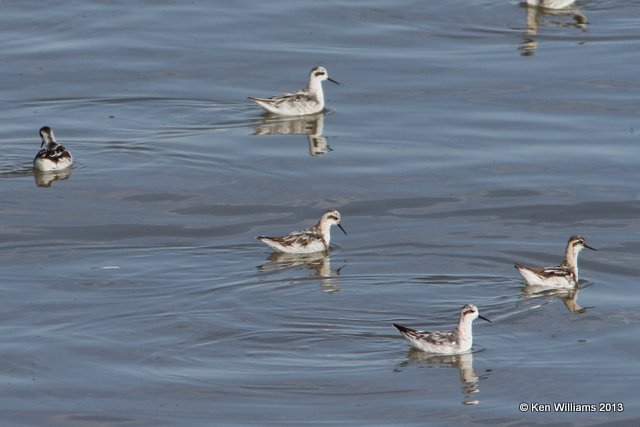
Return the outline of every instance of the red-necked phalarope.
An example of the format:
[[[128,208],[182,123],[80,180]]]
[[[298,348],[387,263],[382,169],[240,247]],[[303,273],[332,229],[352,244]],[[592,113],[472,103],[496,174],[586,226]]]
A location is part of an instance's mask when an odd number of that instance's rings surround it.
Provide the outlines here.
[[[288,116],[292,116],[314,114],[323,111],[325,106],[322,81],[328,80],[336,84],[340,83],[330,78],[325,68],[319,66],[312,69],[309,75],[309,82],[306,88],[292,93],[286,93],[268,98],[259,98],[249,97],[249,99],[271,113]]]
[[[315,226],[299,231],[293,232],[283,236],[275,237],[258,236],[257,238],[278,251],[288,253],[296,253],[300,254],[324,251],[329,250],[330,236],[330,229],[332,225],[336,225],[346,234],[346,232],[340,224],[341,216],[337,210],[327,210],[322,216],[319,221]]]
[[[36,155],[33,162],[34,168],[44,171],[56,171],[65,169],[71,166],[73,162],[72,154],[63,146],[56,141],[52,130],[49,126],[45,126],[40,129],[39,133],[42,141],[41,145],[41,149]]]
[[[475,305],[467,304],[461,308],[460,319],[457,328],[450,332],[430,331],[421,331],[408,328],[394,323],[393,326],[398,329],[403,336],[407,339],[414,348],[430,353],[447,354],[457,354],[464,353],[470,350],[473,344],[472,323],[476,318],[480,318],[491,323],[489,319],[479,315],[478,309]]]
[[[549,9],[561,9],[566,8],[573,4],[576,0],[526,0],[525,3],[530,6],[537,7],[541,7]]]
[[[574,287],[578,282],[578,254],[584,247],[596,251],[596,249],[587,245],[585,240],[582,236],[574,235],[569,238],[566,249],[564,261],[559,265],[555,267],[537,268],[528,267],[515,263],[515,267],[525,279],[528,285],[533,285],[549,287]]]

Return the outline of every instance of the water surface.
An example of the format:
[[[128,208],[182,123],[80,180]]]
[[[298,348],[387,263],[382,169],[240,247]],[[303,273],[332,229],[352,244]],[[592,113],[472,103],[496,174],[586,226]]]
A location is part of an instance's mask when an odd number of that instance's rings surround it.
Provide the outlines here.
[[[3,272],[0,371],[3,425],[261,425],[304,424],[407,425],[444,424],[523,425],[545,423],[636,425],[640,416],[637,393],[640,326],[637,285],[640,228],[638,106],[639,2],[578,1],[576,8],[553,14],[526,8],[516,2],[478,1],[433,3],[412,1],[310,2],[56,2],[43,7],[37,2],[5,2],[0,21],[3,58],[1,111],[4,155],[0,161],[0,238]],[[461,356],[431,356],[413,352],[390,325],[391,321],[426,329],[452,328],[464,303],[473,303],[494,322],[476,324],[474,353]],[[305,86],[309,68],[322,64],[341,85],[324,84],[329,112],[297,120],[264,116],[246,97],[271,95]],[[325,208],[339,208],[348,236],[335,232],[330,256],[292,257],[272,255],[254,236],[281,233],[313,225]],[[581,285],[573,292],[531,292],[511,264],[550,265],[560,261],[567,237],[580,232],[598,251],[581,254]],[[77,163],[68,176],[35,176],[29,166],[39,146],[38,128],[47,124],[73,153]],[[623,402],[624,413],[521,413],[520,402]]]

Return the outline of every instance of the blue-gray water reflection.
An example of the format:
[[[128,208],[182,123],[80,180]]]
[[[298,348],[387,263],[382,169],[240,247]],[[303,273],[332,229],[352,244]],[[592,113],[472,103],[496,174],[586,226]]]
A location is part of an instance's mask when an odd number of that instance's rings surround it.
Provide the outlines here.
[[[263,114],[263,120],[259,125],[255,126],[254,135],[305,135],[307,140],[309,155],[313,157],[319,157],[324,155],[333,150],[328,144],[327,139],[323,134],[324,130],[324,120],[325,112],[312,115],[288,117],[276,116],[269,114]]]

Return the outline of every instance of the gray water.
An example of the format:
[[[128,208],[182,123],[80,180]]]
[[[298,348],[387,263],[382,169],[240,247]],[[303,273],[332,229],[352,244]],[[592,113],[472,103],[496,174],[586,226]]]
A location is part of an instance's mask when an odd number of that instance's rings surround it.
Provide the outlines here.
[[[2,155],[0,162],[0,300],[0,423],[4,426],[43,425],[51,426],[360,425],[523,425],[545,423],[637,425],[640,420],[638,392],[640,339],[638,285],[640,245],[639,132],[640,1],[583,1],[571,10],[552,14],[499,0],[314,2],[283,0],[218,2],[134,1],[4,2],[0,16]],[[474,352],[463,356],[435,357],[411,351],[390,322],[426,329],[452,329],[464,303],[474,303],[493,323],[476,321]],[[291,120],[263,116],[246,96],[267,96],[304,87],[310,67],[323,64],[341,85],[324,84],[328,110],[324,115]],[[331,256],[277,257],[254,236],[283,233],[313,225],[325,208],[339,208],[348,236],[334,230]],[[543,266],[560,262],[568,236],[579,232],[599,251],[581,253],[581,282],[576,292],[529,292],[512,263]],[[30,164],[39,147],[38,128],[49,124],[77,160],[69,176],[34,176]],[[520,402],[623,403],[623,413],[521,413]]]

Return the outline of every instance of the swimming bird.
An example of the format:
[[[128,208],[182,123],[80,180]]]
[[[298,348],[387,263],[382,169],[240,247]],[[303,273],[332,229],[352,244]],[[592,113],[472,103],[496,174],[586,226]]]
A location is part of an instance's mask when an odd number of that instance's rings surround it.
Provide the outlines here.
[[[268,98],[259,98],[249,97],[249,99],[271,113],[288,116],[292,116],[314,114],[324,110],[325,104],[322,85],[322,81],[328,80],[336,84],[340,84],[328,76],[327,70],[324,67],[318,66],[310,70],[308,86],[303,89],[292,93],[286,93]]]
[[[424,331],[416,330],[397,324],[393,323],[393,326],[408,340],[412,347],[429,353],[448,354],[457,354],[464,353],[470,350],[473,344],[472,327],[472,323],[476,318],[480,318],[486,321],[491,322],[490,320],[480,315],[477,307],[471,304],[466,304],[461,309],[459,322],[457,327],[453,330],[449,332],[433,331]]]
[[[574,235],[569,238],[563,262],[559,265],[555,267],[533,268],[518,264],[513,265],[524,278],[528,285],[532,285],[550,287],[572,287],[577,284],[579,279],[578,272],[578,257],[579,253],[583,248],[587,248],[596,251],[596,249],[588,245],[583,237],[579,235]]]
[[[42,171],[56,171],[68,168],[72,165],[73,161],[71,153],[63,146],[58,143],[51,128],[47,126],[43,126],[39,131],[42,142],[40,151],[36,155],[33,162],[34,169],[35,168]]]
[[[283,236],[277,237],[258,236],[257,238],[279,252],[303,254],[329,250],[330,236],[330,229],[332,225],[336,225],[346,234],[346,232],[340,223],[341,217],[340,213],[334,209],[324,212],[318,223],[312,227],[299,231],[293,232]]]

